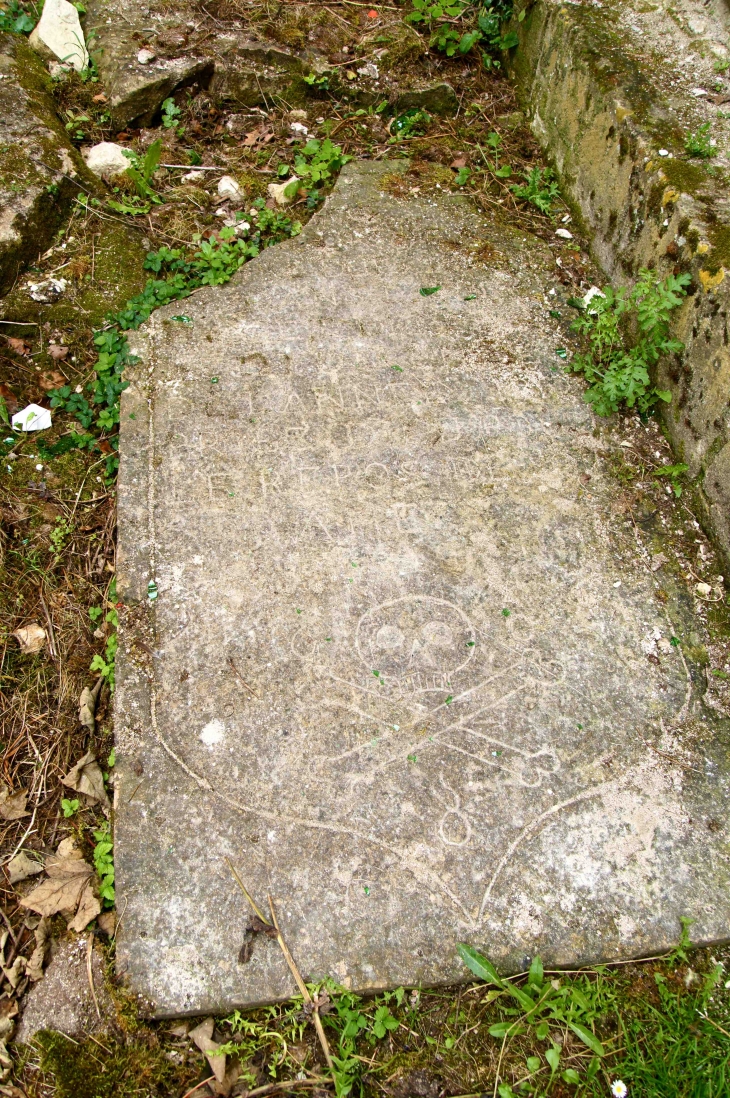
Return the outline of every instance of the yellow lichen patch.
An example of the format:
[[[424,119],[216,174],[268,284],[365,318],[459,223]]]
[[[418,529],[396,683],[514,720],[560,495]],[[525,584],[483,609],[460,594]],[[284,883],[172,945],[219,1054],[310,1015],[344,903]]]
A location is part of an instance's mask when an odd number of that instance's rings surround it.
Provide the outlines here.
[[[710,243],[703,241],[697,245],[696,252],[697,255],[703,255],[708,253],[710,249]]]
[[[622,122],[628,117],[632,116],[634,112],[620,104],[616,104],[616,119],[618,123]]]
[[[670,204],[676,203],[680,197],[680,192],[674,188],[670,187],[667,187],[664,192],[662,199],[662,206],[665,207]]]
[[[712,274],[708,271],[704,270],[699,270],[699,277],[705,292],[711,292],[717,288],[723,281],[726,273],[724,267],[720,267],[716,274]]]

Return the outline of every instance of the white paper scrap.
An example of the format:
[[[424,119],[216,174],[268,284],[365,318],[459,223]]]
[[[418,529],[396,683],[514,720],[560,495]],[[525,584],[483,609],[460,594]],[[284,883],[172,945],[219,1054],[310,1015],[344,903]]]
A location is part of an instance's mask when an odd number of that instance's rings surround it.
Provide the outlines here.
[[[12,425],[13,429],[26,431],[43,430],[50,428],[52,424],[51,411],[35,404],[30,404],[25,408],[12,416]]]

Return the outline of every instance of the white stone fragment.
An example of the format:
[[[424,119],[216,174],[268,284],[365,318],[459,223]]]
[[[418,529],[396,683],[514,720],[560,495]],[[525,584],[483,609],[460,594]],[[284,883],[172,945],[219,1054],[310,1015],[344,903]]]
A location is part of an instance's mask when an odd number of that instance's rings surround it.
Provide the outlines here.
[[[289,179],[279,184],[275,183],[269,184],[267,188],[268,195],[273,198],[278,206],[285,207],[291,204],[294,200],[296,195],[287,196],[285,192],[287,187],[292,183],[299,181],[299,177],[291,176]]]
[[[40,53],[47,53],[72,66],[79,72],[87,68],[90,63],[78,11],[68,0],[46,0],[39,22],[29,37],[29,44]]]
[[[143,48],[138,51],[137,60],[139,64],[146,65],[155,60],[156,56],[154,52],[146,48]]]
[[[573,239],[573,234],[568,230],[564,228],[559,228],[555,230],[555,235],[561,238],[566,240]]]
[[[219,181],[217,187],[218,195],[225,198],[236,198],[240,196],[241,192],[240,186],[234,178],[225,174]]]
[[[66,279],[56,279],[52,277],[40,282],[31,282],[28,287],[31,298],[39,303],[50,304],[58,300],[67,287],[68,283]]]
[[[299,122],[292,122],[290,125],[290,130],[295,133],[307,136],[309,132],[307,127],[303,123]]]
[[[101,142],[81,152],[88,167],[95,175],[105,178],[110,178],[126,171],[130,165],[130,160],[125,154],[124,148],[118,144],[111,142]]]

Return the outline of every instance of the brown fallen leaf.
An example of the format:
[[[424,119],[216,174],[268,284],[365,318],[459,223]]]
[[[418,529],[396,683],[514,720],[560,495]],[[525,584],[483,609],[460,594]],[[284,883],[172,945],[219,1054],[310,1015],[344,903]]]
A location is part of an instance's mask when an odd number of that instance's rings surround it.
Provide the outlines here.
[[[102,933],[111,938],[114,934],[116,929],[116,913],[113,909],[102,913],[98,917],[97,924]]]
[[[44,629],[37,623],[32,623],[27,626],[21,627],[12,634],[19,642],[21,650],[24,654],[34,654],[41,650],[46,640],[46,634]]]
[[[4,400],[6,404],[7,410],[10,415],[14,415],[18,411],[20,407],[19,403],[12,390],[5,383],[0,383],[0,395]]]
[[[76,914],[73,919],[68,925],[68,928],[80,934],[96,916],[100,914],[101,910],[101,904],[94,891],[94,886],[92,882],[89,882],[82,893]]]
[[[216,1055],[217,1050],[221,1047],[218,1043],[212,1040],[212,1035],[215,1023],[212,1017],[205,1020],[188,1033],[189,1037],[206,1057],[218,1083],[223,1083],[226,1075],[226,1055]]]
[[[29,815],[26,809],[26,802],[28,795],[28,791],[21,789],[12,794],[6,786],[0,786],[0,817],[9,821],[16,820]]]
[[[36,982],[43,977],[43,968],[46,952],[51,930],[51,919],[42,917],[34,932],[36,945],[32,954],[26,965],[26,974],[32,982]]]
[[[107,96],[103,93],[99,93],[92,97],[92,101],[97,102],[102,102],[102,103],[107,101]]]
[[[100,803],[107,812],[110,806],[109,798],[104,787],[103,775],[93,752],[89,752],[80,759],[62,780],[62,784]]]
[[[63,360],[67,357],[69,350],[68,346],[63,346],[53,343],[49,343],[47,350],[51,358],[56,362]]]
[[[47,392],[56,388],[63,386],[67,380],[63,374],[56,370],[52,370],[41,374],[38,379],[40,385],[43,390]]]
[[[455,169],[459,169],[466,166],[466,156],[461,155],[454,159],[451,164],[451,167]]]
[[[48,877],[26,896],[20,899],[20,904],[33,910],[45,917],[61,912],[75,912],[86,888],[94,876],[94,870],[84,859],[82,853],[76,847],[72,838],[61,841],[56,854],[47,859],[45,867]]]
[[[31,876],[39,874],[43,872],[43,864],[25,853],[25,851],[22,851],[10,860],[6,868],[10,885],[15,884]]]
[[[29,345],[22,339],[17,337],[5,336],[7,343],[11,350],[18,355],[25,356],[29,353],[30,349]]]

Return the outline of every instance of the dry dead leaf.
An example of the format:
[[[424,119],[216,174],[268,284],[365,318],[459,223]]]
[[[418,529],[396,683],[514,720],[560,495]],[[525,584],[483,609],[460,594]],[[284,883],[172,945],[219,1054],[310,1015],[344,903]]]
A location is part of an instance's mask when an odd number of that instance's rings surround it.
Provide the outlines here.
[[[88,885],[94,876],[94,870],[84,859],[82,854],[75,846],[73,839],[65,839],[59,846],[57,853],[47,859],[46,866],[47,878],[31,892],[20,900],[20,904],[33,910],[45,917],[61,912],[75,912]]]
[[[78,908],[73,920],[68,924],[68,928],[80,934],[96,916],[100,914],[101,910],[101,904],[94,891],[94,887],[91,881],[82,892]]]
[[[30,815],[26,810],[26,803],[28,795],[28,790],[19,790],[12,794],[7,787],[3,786],[0,789],[0,817],[9,821],[18,819]]]
[[[102,103],[107,101],[107,96],[103,93],[99,93],[93,97],[93,101]]]
[[[51,927],[51,920],[43,917],[34,931],[36,944],[32,954],[26,965],[26,974],[32,982],[36,982],[42,978],[47,944],[50,937]]]
[[[102,804],[105,810],[109,810],[110,804],[104,785],[103,775],[92,751],[82,757],[62,780],[63,784],[76,791]]]
[[[4,978],[10,985],[13,990],[15,990],[23,977],[26,967],[26,959],[19,955],[9,967],[2,966],[2,973]]]
[[[116,914],[114,910],[106,911],[100,914],[97,919],[97,924],[102,933],[111,938],[114,934],[116,929]]]
[[[451,167],[457,169],[462,168],[466,166],[466,156],[460,155],[451,163]]]
[[[19,642],[21,650],[24,654],[30,654],[37,653],[43,646],[46,640],[46,634],[44,629],[36,623],[32,623],[27,626],[21,627],[12,634]]]
[[[10,860],[6,868],[10,884],[15,884],[32,876],[43,872],[43,864],[28,855],[22,851]]]
[[[22,339],[17,337],[7,336],[6,339],[8,345],[12,351],[19,355],[24,356],[29,353],[30,349],[29,345]]]
[[[206,1057],[217,1082],[222,1084],[226,1076],[226,1055],[216,1055],[217,1050],[221,1047],[218,1043],[212,1040],[212,1035],[215,1023],[213,1018],[208,1018],[188,1033],[189,1037]]]
[[[57,370],[53,370],[41,374],[38,379],[40,385],[43,390],[47,392],[60,387],[64,385],[67,381],[66,377]]]
[[[67,357],[69,350],[68,346],[63,346],[53,343],[49,343],[47,350],[54,362],[62,361]]]

